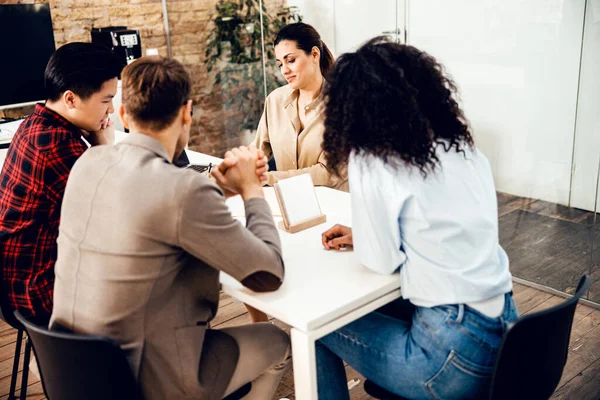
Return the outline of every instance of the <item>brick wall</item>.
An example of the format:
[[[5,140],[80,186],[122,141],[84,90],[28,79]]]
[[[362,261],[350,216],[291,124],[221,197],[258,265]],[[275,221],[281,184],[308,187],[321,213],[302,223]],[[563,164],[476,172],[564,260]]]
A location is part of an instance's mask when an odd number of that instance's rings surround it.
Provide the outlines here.
[[[220,156],[229,148],[241,144],[242,139],[236,124],[232,123],[237,117],[225,112],[222,102],[220,86],[214,84],[214,72],[209,74],[204,63],[206,37],[211,26],[210,18],[217,0],[167,0],[167,4],[173,57],[182,62],[190,71],[193,81],[194,121],[190,141],[190,148],[209,154]],[[160,55],[167,56],[167,48],[161,1],[155,0],[0,0],[0,4],[16,4],[49,3],[51,7],[56,46],[75,41],[90,41],[90,28],[108,26],[123,25],[140,31],[143,55],[148,48],[157,48]],[[0,111],[0,116],[13,117],[30,113],[33,107],[26,107],[19,109]],[[269,8],[275,8],[284,4],[285,0],[266,0],[265,5]]]

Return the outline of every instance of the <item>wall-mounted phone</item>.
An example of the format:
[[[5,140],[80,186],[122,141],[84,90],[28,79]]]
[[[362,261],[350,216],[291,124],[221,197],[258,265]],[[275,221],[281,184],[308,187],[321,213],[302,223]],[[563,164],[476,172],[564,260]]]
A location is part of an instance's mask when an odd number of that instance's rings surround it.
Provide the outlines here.
[[[115,55],[121,59],[124,66],[141,57],[142,53],[140,36],[138,30],[130,30],[123,26],[115,26],[117,27],[92,28],[91,34],[92,38],[92,43],[97,43],[105,46],[111,49]]]

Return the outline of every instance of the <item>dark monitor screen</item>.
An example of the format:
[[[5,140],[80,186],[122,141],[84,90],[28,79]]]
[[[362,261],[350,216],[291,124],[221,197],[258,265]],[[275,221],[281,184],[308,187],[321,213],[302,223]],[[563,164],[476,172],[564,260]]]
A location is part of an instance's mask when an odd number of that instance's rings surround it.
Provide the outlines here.
[[[33,102],[45,99],[44,78],[44,71],[49,59],[55,50],[55,44],[49,4],[21,4],[19,5],[0,5],[0,36],[2,55],[0,59],[0,108],[7,108],[4,106]]]

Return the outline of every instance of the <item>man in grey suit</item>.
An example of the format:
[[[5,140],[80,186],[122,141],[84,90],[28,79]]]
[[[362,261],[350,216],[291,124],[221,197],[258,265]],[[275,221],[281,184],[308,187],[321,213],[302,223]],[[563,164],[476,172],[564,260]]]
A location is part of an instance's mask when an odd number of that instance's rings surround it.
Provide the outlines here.
[[[254,387],[246,399],[267,400],[273,396],[289,359],[289,338],[282,330],[269,323],[215,330],[206,327],[217,311],[219,295],[219,271],[226,272],[254,291],[273,291],[281,285],[284,273],[279,237],[269,207],[264,199],[260,177],[264,163],[256,149],[243,147],[228,152],[225,160],[213,174],[217,183],[194,171],[176,168],[171,162],[183,149],[188,140],[191,123],[190,76],[179,62],[158,57],[145,57],[127,66],[122,72],[123,102],[120,112],[124,124],[132,133],[122,142],[114,146],[100,146],[89,149],[76,163],[69,177],[63,202],[58,242],[58,254],[51,328],[61,326],[79,333],[109,336],[121,344],[147,399],[219,399],[251,381]],[[225,203],[225,195],[239,193],[245,201],[246,227],[233,219]]]

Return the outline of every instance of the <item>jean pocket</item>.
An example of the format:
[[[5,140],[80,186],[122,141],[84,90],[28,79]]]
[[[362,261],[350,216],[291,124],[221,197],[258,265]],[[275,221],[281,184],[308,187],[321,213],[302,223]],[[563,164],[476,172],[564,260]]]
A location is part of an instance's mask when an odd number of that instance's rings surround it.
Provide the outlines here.
[[[471,362],[462,357],[453,350],[452,350],[440,369],[432,378],[425,382],[425,386],[431,397],[437,400],[468,399],[479,399],[486,398],[493,370],[493,367],[482,366]]]

